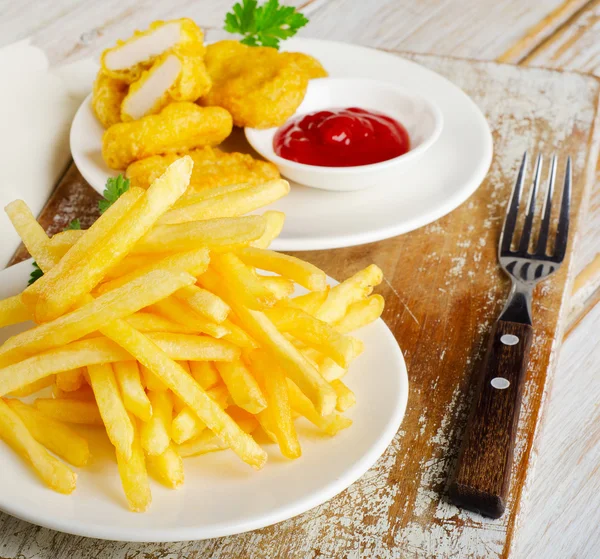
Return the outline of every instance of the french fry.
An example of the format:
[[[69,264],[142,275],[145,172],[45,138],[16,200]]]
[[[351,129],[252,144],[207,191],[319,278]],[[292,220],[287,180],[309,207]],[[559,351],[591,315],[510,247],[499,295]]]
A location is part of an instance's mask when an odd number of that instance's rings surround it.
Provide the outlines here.
[[[174,334],[165,332],[161,333],[147,333],[148,340],[150,340],[165,352],[173,359],[180,361],[232,361],[238,358],[240,354],[240,349],[233,345],[225,341],[212,338],[208,336],[180,334]]]
[[[353,358],[361,351],[362,345],[359,341],[339,333],[328,324],[299,309],[291,307],[275,307],[264,312],[280,332],[288,332],[296,338],[331,358],[342,367],[348,367]]]
[[[167,391],[166,385],[151,371],[146,367],[140,364],[140,371],[142,380],[143,378],[143,383],[146,389],[154,392]]]
[[[332,436],[336,434],[341,430],[349,427],[353,423],[350,419],[335,412],[324,416],[318,413],[312,403],[302,392],[294,382],[287,378],[288,384],[290,404],[292,408],[307,419],[325,433]]]
[[[202,220],[240,216],[272,203],[289,193],[290,187],[288,182],[282,179],[275,179],[262,184],[252,186],[215,197],[202,200],[171,210],[161,217],[159,224],[174,224]]]
[[[171,399],[166,391],[149,391],[148,396],[152,405],[152,416],[149,421],[142,424],[140,431],[141,441],[142,447],[148,455],[159,455],[166,451],[169,445],[171,438],[172,408],[173,406]]]
[[[117,459],[118,468],[122,484],[130,509],[135,512],[141,512],[146,511],[152,500],[148,477],[143,450],[140,443],[139,430],[137,426],[135,418],[130,418],[134,433],[134,437],[130,456],[128,458],[117,451],[116,455]]]
[[[325,381],[317,370],[282,333],[281,334],[264,313],[248,309],[238,298],[238,293],[231,290],[229,286],[225,287],[221,278],[210,269],[199,280],[212,291],[216,293],[229,304],[249,335],[279,360],[285,374],[297,383],[322,415],[328,415],[334,410],[336,402],[336,394],[329,384]]]
[[[154,182],[137,203],[103,240],[95,245],[77,265],[69,270],[69,274],[57,276],[50,290],[45,287],[36,306],[36,317],[43,321],[54,319],[76,304],[81,297],[92,290],[103,278],[107,270],[119,261],[152,227],[156,221],[181,195],[187,187],[193,163],[190,157],[185,156],[170,165],[162,176]],[[77,245],[84,239],[85,234]]]
[[[95,401],[90,401],[75,399],[65,399],[37,398],[34,403],[35,408],[44,414],[58,421],[68,423],[88,425],[103,426],[104,424],[97,405]]]
[[[356,302],[348,306],[346,313],[342,318],[333,323],[333,327],[341,333],[347,333],[360,328],[380,318],[384,308],[384,298],[378,294],[369,296],[365,299]]]
[[[104,280],[108,281],[122,276],[128,274],[148,265],[148,263],[157,258],[164,258],[172,255],[172,253],[158,254],[132,254],[130,253],[106,272]]]
[[[54,234],[49,240],[49,245],[56,259],[60,260],[66,253],[86,232],[86,230],[78,230],[70,229]]]
[[[102,325],[129,314],[155,302],[182,287],[195,282],[195,278],[184,272],[175,273],[156,270],[138,278],[119,288],[105,294],[73,311],[50,322],[40,325],[9,338],[0,348],[0,366],[5,366],[29,355],[68,343],[99,329]]]
[[[10,399],[5,402],[21,419],[33,437],[49,450],[73,465],[79,467],[85,466],[89,462],[90,453],[88,444],[86,439],[82,437],[66,425],[55,420],[45,415],[34,407],[25,404],[18,400]]]
[[[185,302],[173,296],[157,302],[149,308],[151,311],[172,321],[180,323],[192,328],[197,332],[208,334],[216,338],[220,338],[226,335],[228,332],[227,328],[221,324],[210,321],[197,313]]]
[[[200,385],[205,391],[213,387],[219,383],[221,379],[214,363],[207,361],[189,361],[192,376]]]
[[[256,310],[260,310],[266,307],[273,306],[277,300],[269,290],[262,284],[260,279],[256,274],[253,269],[244,264],[234,253],[226,253],[224,254],[215,254],[211,260],[211,264],[219,275],[227,279],[228,289],[235,292],[241,303],[247,307]]]
[[[328,296],[328,289],[325,290],[312,292],[290,299],[286,302],[288,306],[298,308],[311,315],[315,316],[318,311],[327,298]]]
[[[170,488],[175,489],[182,485],[184,481],[184,471],[182,458],[177,452],[172,444],[161,454],[157,455],[148,455],[147,460],[148,469],[153,476],[164,485]]]
[[[70,392],[78,390],[84,383],[84,376],[82,368],[78,368],[69,371],[65,371],[61,372],[56,375],[56,383],[59,389],[66,392]]]
[[[113,369],[110,364],[88,366],[88,372],[98,408],[109,438],[111,442],[121,455],[126,458],[131,456],[134,434],[133,427],[121,398]]]
[[[69,494],[76,488],[76,474],[67,466],[49,453],[31,434],[18,414],[10,408],[4,400],[0,399],[0,437],[20,455],[29,461],[40,478],[52,489],[60,493]]]
[[[347,373],[347,369],[338,365],[333,359],[327,357],[320,363],[319,370],[324,379],[330,382],[343,377]]]
[[[53,387],[53,394],[54,398],[60,399],[75,400],[79,400],[95,402],[95,397],[92,388],[87,383],[77,390],[69,392],[66,392],[57,387],[56,384]]]
[[[295,287],[292,281],[283,277],[275,276],[265,276],[259,275],[260,280],[275,297],[277,300],[285,299],[294,293]]]
[[[210,199],[218,197],[241,190],[247,189],[251,184],[247,182],[242,183],[237,183],[213,187],[203,188],[200,190],[191,192],[187,192],[174,204],[173,209],[178,209],[192,205]]]
[[[185,302],[194,311],[206,319],[217,323],[221,323],[226,319],[229,312],[229,306],[216,295],[195,285],[191,285],[183,288],[174,293],[175,297]],[[201,274],[195,274],[196,276]]]
[[[246,462],[255,468],[260,468],[265,464],[267,456],[263,449],[258,446],[255,441],[241,430],[237,425],[200,386],[193,378],[189,375],[163,351],[148,338],[134,329],[123,321],[119,320],[102,329],[103,333],[118,343],[159,378],[182,400],[195,411],[202,421]]]
[[[279,236],[283,227],[285,219],[285,214],[281,212],[269,210],[264,213],[263,216],[266,222],[264,233],[258,239],[251,241],[250,246],[258,248],[268,248],[274,239]]]
[[[147,422],[152,416],[152,408],[151,403],[147,396],[141,383],[139,367],[136,361],[120,361],[113,364],[115,375],[123,400],[124,405],[128,412],[136,416],[142,421]]]
[[[2,327],[20,323],[31,320],[31,314],[27,307],[22,302],[20,295],[17,295],[0,300],[0,328]]]
[[[183,361],[185,360],[181,361],[177,361],[177,362],[185,371],[187,373],[191,375],[191,369],[188,361]]]
[[[316,317],[323,321],[331,323],[340,320],[346,313],[348,307],[352,304],[368,296],[371,292],[374,286],[382,282],[383,275],[381,269],[374,265],[370,265],[334,287],[329,292],[327,298],[316,313]]]
[[[157,314],[149,312],[138,311],[125,319],[131,326],[142,332],[165,332],[191,334],[197,333],[197,329],[181,324],[177,323]]]
[[[229,333],[225,335],[222,339],[231,343],[241,348],[248,349],[252,349],[257,347],[257,343],[239,326],[227,318],[222,324],[225,327],[229,330]]]
[[[291,409],[289,401],[287,381],[278,364],[265,352],[258,350],[252,353],[251,364],[252,371],[266,397],[268,407],[260,413],[267,415],[267,429],[275,438],[283,455],[293,460],[301,456],[301,450],[291,413]]]
[[[155,227],[138,242],[132,250],[137,254],[148,254],[165,252],[190,250],[202,246],[212,249],[231,246],[243,246],[263,235],[266,225],[266,220],[262,216],[252,215],[241,217],[209,220],[170,225],[159,225]]]
[[[102,294],[122,286],[153,271],[157,270],[168,271],[176,273],[185,272],[195,277],[204,272],[208,266],[209,260],[209,254],[207,249],[203,248],[196,250],[170,255],[155,261],[151,261],[140,267],[100,285],[96,292]]]
[[[325,290],[327,286],[325,273],[317,267],[296,257],[266,249],[251,247],[247,247],[237,251],[237,254],[242,261],[248,265],[258,269],[270,271],[289,279],[311,291],[320,291]]]
[[[267,402],[258,384],[244,363],[240,360],[235,361],[215,363],[220,375],[228,389],[235,404],[250,413],[256,414],[266,408]]]
[[[344,384],[341,380],[337,379],[330,382],[332,386],[336,392],[337,396],[337,400],[336,409],[341,412],[345,411],[356,404],[356,399],[355,395],[349,387]]]
[[[56,376],[52,375],[33,382],[19,389],[13,391],[8,394],[9,396],[17,398],[24,398],[40,391],[53,385],[55,381],[55,377]]]
[[[70,270],[77,266],[80,262],[86,259],[94,248],[103,242],[104,238],[110,235],[116,225],[123,217],[127,215],[145,191],[139,188],[131,188],[121,196],[118,201],[109,208],[80,238],[67,252],[61,260],[33,284],[24,290],[21,296],[24,303],[35,314],[36,322],[42,322],[50,319],[44,314],[38,314],[37,307],[38,298],[46,291],[54,289],[53,285],[57,278],[68,276]]]
[[[48,271],[55,264],[56,260],[53,252],[48,243],[48,238],[44,230],[38,223],[31,211],[25,202],[21,200],[16,200],[5,206],[5,211],[14,227],[31,256],[33,257],[44,272]]]

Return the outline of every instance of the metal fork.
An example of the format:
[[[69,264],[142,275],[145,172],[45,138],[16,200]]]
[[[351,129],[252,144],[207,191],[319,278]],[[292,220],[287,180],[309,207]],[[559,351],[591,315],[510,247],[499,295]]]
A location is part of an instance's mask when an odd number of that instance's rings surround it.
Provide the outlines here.
[[[565,257],[568,238],[571,189],[571,158],[567,159],[560,209],[553,251],[549,254],[548,240],[550,235],[552,204],[557,163],[556,155],[552,156],[537,243],[531,250],[537,197],[540,187],[543,163],[542,156],[538,156],[522,232],[516,250],[512,249],[527,166],[527,154],[525,152],[507,210],[499,244],[499,259],[501,267],[511,277],[512,285],[507,303],[492,330],[489,344],[478,380],[479,384],[459,455],[457,469],[449,490],[450,497],[455,504],[493,518],[499,518],[504,512],[509,485],[513,451],[521,402],[521,397],[533,333],[531,305],[533,291],[536,285],[547,278],[559,268]]]

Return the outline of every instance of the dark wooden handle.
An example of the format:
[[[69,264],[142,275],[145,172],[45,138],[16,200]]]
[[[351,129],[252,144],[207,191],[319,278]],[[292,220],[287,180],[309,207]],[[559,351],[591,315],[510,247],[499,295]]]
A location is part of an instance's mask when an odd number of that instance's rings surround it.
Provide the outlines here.
[[[466,427],[455,476],[449,490],[451,500],[457,505],[493,518],[498,518],[503,515],[509,485],[513,451],[525,374],[528,363],[533,331],[531,326],[512,322],[498,321],[493,329],[487,352],[483,363],[472,411]]]

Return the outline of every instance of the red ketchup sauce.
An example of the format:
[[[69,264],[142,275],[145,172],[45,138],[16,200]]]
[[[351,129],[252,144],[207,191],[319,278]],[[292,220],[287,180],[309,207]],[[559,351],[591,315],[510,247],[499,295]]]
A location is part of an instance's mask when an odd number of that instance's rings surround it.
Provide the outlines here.
[[[403,155],[410,150],[410,139],[404,126],[393,118],[378,112],[357,108],[342,108],[315,112],[294,118],[275,133],[273,147],[276,154],[288,160],[310,165],[329,167],[343,167],[367,165],[384,161]]]

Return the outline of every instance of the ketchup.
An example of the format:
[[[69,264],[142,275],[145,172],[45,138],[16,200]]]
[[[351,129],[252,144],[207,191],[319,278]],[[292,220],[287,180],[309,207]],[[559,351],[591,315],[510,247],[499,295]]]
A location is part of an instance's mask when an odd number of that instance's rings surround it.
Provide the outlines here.
[[[273,147],[276,154],[283,158],[300,163],[318,166],[336,167],[361,166],[385,161],[402,155],[410,150],[410,142],[408,133],[402,124],[387,115],[374,111],[357,108],[342,108],[315,112],[294,118],[275,133]]]

